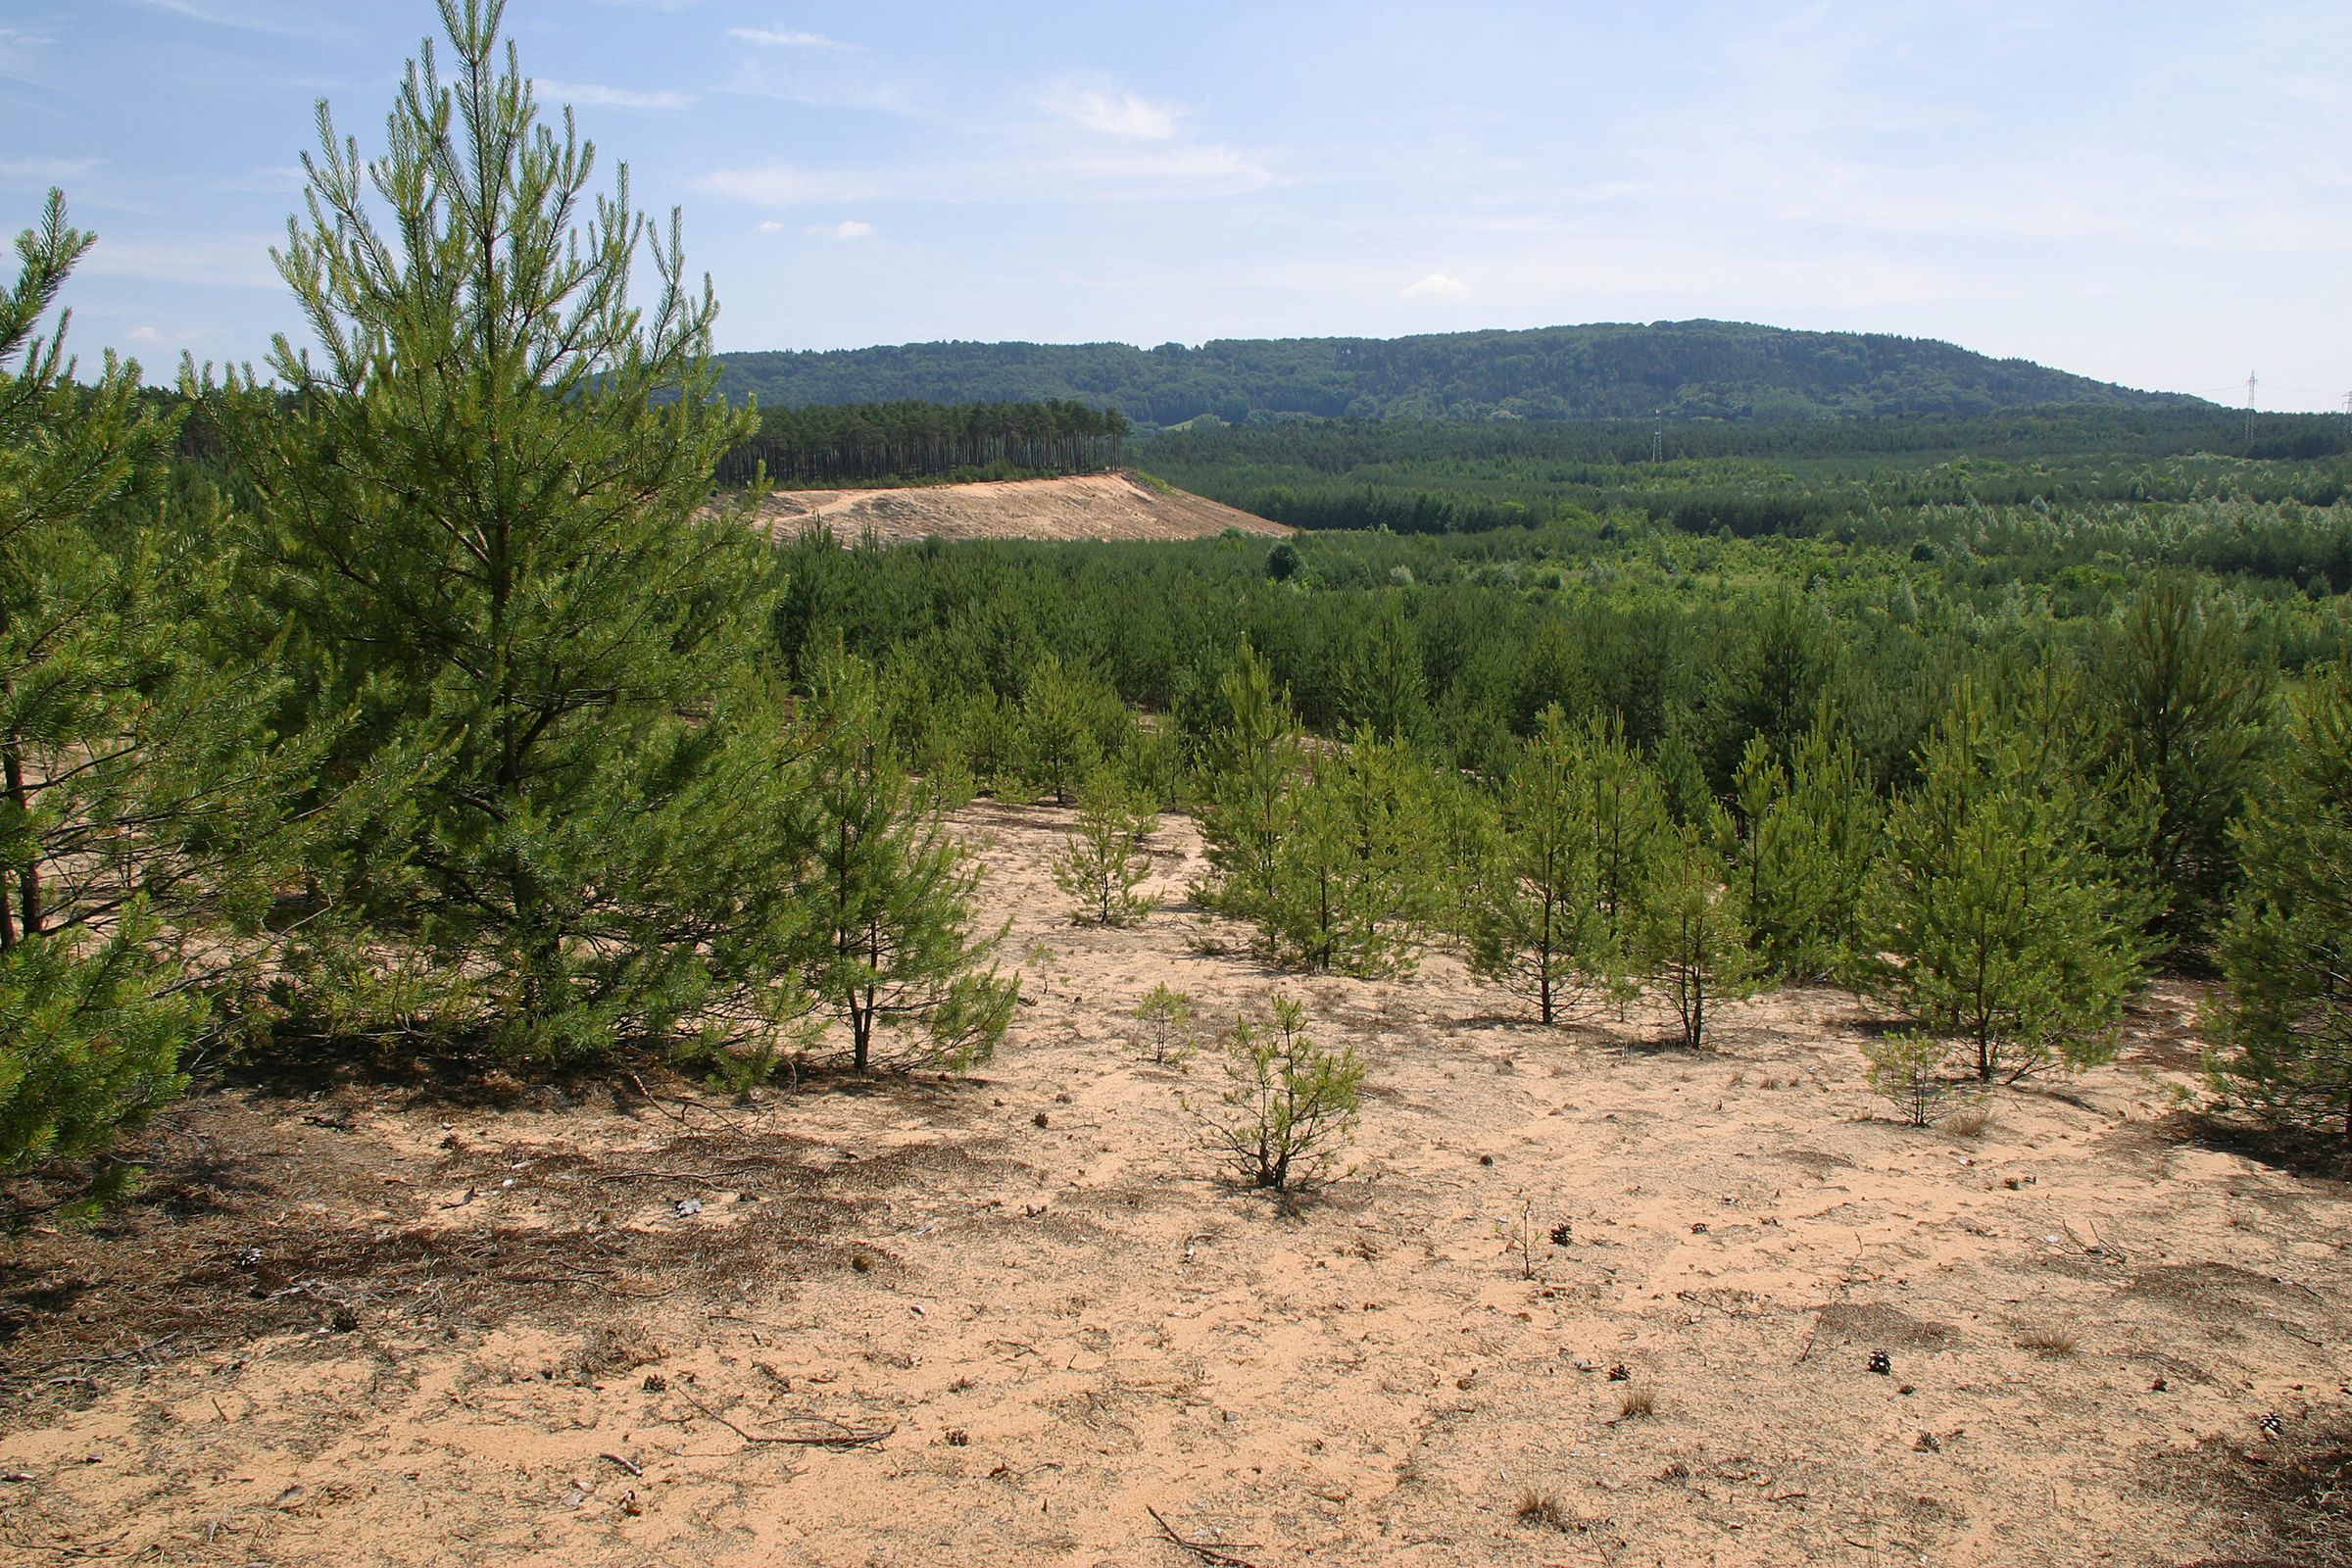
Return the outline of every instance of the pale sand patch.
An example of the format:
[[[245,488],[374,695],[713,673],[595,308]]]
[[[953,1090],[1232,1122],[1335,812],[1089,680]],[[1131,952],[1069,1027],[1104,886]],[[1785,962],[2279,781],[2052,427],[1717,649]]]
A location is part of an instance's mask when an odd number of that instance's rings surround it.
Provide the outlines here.
[[[776,491],[764,499],[752,521],[776,537],[791,537],[822,526],[852,545],[870,533],[881,544],[903,544],[923,540],[1022,539],[1063,541],[1170,540],[1211,537],[1232,529],[1254,536],[1284,537],[1294,529],[1187,492],[1152,490],[1117,472],[1057,478],[881,489]]]

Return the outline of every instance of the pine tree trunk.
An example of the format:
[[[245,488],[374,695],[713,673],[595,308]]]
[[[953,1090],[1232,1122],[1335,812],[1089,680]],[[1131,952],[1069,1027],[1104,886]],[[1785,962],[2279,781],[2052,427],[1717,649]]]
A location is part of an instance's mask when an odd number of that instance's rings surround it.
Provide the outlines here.
[[[1554,1023],[1553,976],[1550,965],[1553,955],[1553,938],[1554,899],[1547,890],[1543,900],[1543,915],[1539,948],[1540,1020],[1545,1027]]]
[[[42,890],[38,859],[36,855],[28,857],[19,870],[17,879],[18,918],[12,925],[7,909],[5,897],[0,897],[0,947],[13,946],[20,934],[26,939],[42,934]],[[25,781],[20,738],[11,735],[0,749],[0,769],[4,769],[6,793],[11,804],[29,820],[32,803]]]

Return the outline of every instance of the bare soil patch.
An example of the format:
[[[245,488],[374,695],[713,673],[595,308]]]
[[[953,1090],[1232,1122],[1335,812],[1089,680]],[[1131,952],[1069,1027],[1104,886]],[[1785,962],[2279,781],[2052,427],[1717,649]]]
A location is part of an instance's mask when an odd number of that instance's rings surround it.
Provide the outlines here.
[[[1068,813],[981,808],[969,814],[1029,1003],[999,1058],[967,1079],[808,1087],[741,1105],[653,1080],[467,1096],[359,1079],[216,1090],[172,1109],[147,1140],[148,1189],[95,1232],[22,1236],[0,1260],[0,1558],[194,1563],[1185,1564],[1209,1551],[1251,1564],[2340,1562],[2352,1223],[2343,1184],[2186,1136],[2160,1064],[2129,1061],[2050,1092],[2004,1092],[1977,1136],[1897,1126],[1864,1090],[1853,1001],[1804,990],[1727,1009],[1719,1054],[1658,1052],[1648,1014],[1544,1031],[1442,955],[1396,983],[1276,976],[1181,906],[1127,932],[1073,925],[1045,869]],[[1374,1074],[1351,1175],[1291,1209],[1222,1185],[1180,1101],[1214,1094],[1214,1060],[1155,1067],[1130,1050],[1125,1009],[1156,982],[1193,992],[1212,1027],[1280,987],[1303,997],[1320,1039],[1352,1041]],[[1167,818],[1162,892],[1200,869],[1189,824]],[[2154,997],[2170,1051],[2194,1019],[2187,991]]]
[[[790,537],[823,526],[850,543],[869,535],[882,544],[906,544],[927,539],[1140,540],[1160,541],[1211,537],[1231,529],[1267,538],[1291,535],[1292,528],[1190,493],[1150,489],[1121,473],[883,489],[777,491],[765,498],[754,521],[777,537]]]

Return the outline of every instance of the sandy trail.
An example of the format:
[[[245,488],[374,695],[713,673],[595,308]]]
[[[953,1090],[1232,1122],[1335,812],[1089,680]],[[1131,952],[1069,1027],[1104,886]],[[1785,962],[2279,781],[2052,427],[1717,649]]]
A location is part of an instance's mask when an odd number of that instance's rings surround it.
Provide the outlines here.
[[[2002,1095],[1979,1137],[1896,1126],[1863,1088],[1856,1042],[1874,1021],[1839,993],[1788,992],[1728,1010],[1717,1055],[1655,1050],[1655,1018],[1543,1031],[1442,956],[1402,982],[1295,979],[1199,946],[1221,934],[1181,903],[1200,846],[1178,817],[1158,839],[1171,905],[1130,932],[1073,926],[1045,870],[1067,814],[980,805],[968,812],[1030,1001],[997,1060],[967,1079],[808,1089],[746,1108],[518,1087],[485,1101],[340,1081],[304,1098],[238,1090],[191,1101],[157,1131],[154,1188],[97,1238],[33,1237],[4,1278],[9,1329],[0,1535],[12,1559],[235,1563],[1183,1564],[1149,1513],[1251,1564],[2159,1564],[2273,1545],[2230,1478],[2342,1417],[2352,1216],[2342,1189],[2184,1140],[2166,1090],[2193,1054],[2188,992],[2160,987],[2123,1062],[2067,1085]],[[1354,1173],[1293,1213],[1220,1184],[1181,1102],[1215,1092],[1206,1056],[1180,1071],[1138,1061],[1122,1011],[1156,982],[1193,992],[1212,1024],[1280,987],[1304,997],[1320,1038],[1352,1040],[1373,1065]],[[762,1441],[888,1433],[855,1447]]]

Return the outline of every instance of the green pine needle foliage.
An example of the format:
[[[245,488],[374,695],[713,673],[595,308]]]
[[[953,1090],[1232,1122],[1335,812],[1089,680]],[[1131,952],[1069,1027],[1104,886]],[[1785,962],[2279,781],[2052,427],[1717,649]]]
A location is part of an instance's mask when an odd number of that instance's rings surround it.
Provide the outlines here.
[[[1784,981],[1826,981],[1847,970],[1861,943],[1863,899],[1878,842],[1883,809],[1851,746],[1840,736],[1835,712],[1824,711],[1785,768],[1762,733],[1751,737],[1736,775],[1726,849],[1760,969]]]
[[[1681,1043],[1691,1051],[1704,1050],[1718,1004],[1752,994],[1755,969],[1738,885],[1727,880],[1726,867],[1712,841],[1715,835],[1694,826],[1683,828],[1659,846],[1643,884],[1631,946],[1634,967],[1663,996],[1679,1027]]]
[[[1418,961],[1431,888],[1440,870],[1429,863],[1422,835],[1427,815],[1421,808],[1425,768],[1406,746],[1358,730],[1350,741],[1314,755],[1305,780],[1293,788],[1289,825],[1278,847],[1274,866],[1278,953],[1301,967],[1366,977],[1394,977],[1409,973]]]
[[[250,619],[291,627],[283,659],[300,676],[280,717],[290,731],[347,714],[343,736],[294,802],[297,810],[349,800],[356,780],[387,785],[319,854],[314,872],[330,917],[305,928],[309,950],[288,970],[297,1007],[327,1017],[357,1010],[318,987],[389,950],[414,980],[422,1013],[514,1057],[558,1058],[608,1049],[617,1040],[757,1031],[793,1008],[790,956],[803,924],[791,884],[808,836],[784,715],[748,662],[768,622],[769,549],[736,521],[703,514],[712,464],[754,421],[712,400],[711,293],[688,280],[674,213],[665,236],[631,205],[626,171],[592,200],[593,148],[545,120],[512,48],[498,49],[502,4],[442,0],[450,74],[428,44],[398,89],[381,157],[365,159],[321,106],[305,205],[276,259],[318,349],[277,338],[265,386],[250,369],[200,389],[254,496]]]
[[[211,540],[214,514],[176,520],[140,513],[179,422],[141,398],[139,367],[108,357],[94,382],[81,384],[65,350],[66,313],[42,327],[93,236],[68,225],[63,193],[50,191],[39,224],[17,237],[18,279],[0,295],[0,1171],[95,1154],[177,1089],[181,1054],[210,1035],[215,998],[251,991],[274,868],[305,824],[264,810],[289,751],[269,735],[265,711],[283,681],[244,662],[228,661],[196,616],[221,592],[225,562]]]
[[[1019,982],[1000,975],[993,962],[1004,929],[984,930],[977,918],[978,868],[947,830],[941,799],[911,777],[885,743],[872,672],[855,660],[841,659],[818,671],[816,699],[824,729],[810,782],[816,820],[812,871],[806,890],[815,925],[805,976],[808,989],[850,1037],[850,1066],[861,1073],[879,1065],[963,1067],[987,1058],[1011,1023]]]
[[[1887,817],[1886,850],[1866,904],[1878,921],[1875,948],[1892,959],[1874,968],[1869,981],[1928,1030],[1963,1044],[1979,1081],[2013,1081],[2053,1066],[2076,1070],[2112,1059],[2123,1004],[2143,978],[2142,898],[2117,880],[2116,859],[2102,850],[2099,833],[2116,817],[2112,801],[2064,765],[2064,738],[2046,724],[1996,720],[1978,687],[1966,684],[1921,757],[1921,780],[1897,799]]]
[[[1524,742],[1501,788],[1499,825],[1488,855],[1467,863],[1474,894],[1465,912],[1472,971],[1532,1004],[1544,1025],[1564,1021],[1586,1003],[1608,992],[1622,965],[1601,906],[1600,846],[1592,791],[1584,774],[1586,749],[1556,704],[1543,713],[1536,733]]]
[[[1203,804],[1200,824],[1210,875],[1195,893],[1201,903],[1255,927],[1261,949],[1270,956],[1277,951],[1285,926],[1282,853],[1296,816],[1294,790],[1305,757],[1286,692],[1277,693],[1267,662],[1244,640],[1219,683],[1219,702],[1202,744]]]
[[[2223,1049],[2208,1061],[2209,1077],[2226,1100],[2243,1102],[2275,1124],[2333,1133],[2352,1143],[2352,668],[2323,670],[2299,696],[2285,752],[2255,799],[2235,841],[2244,878],[2224,930],[2220,949],[2227,988],[2212,1012]]]

